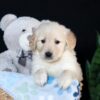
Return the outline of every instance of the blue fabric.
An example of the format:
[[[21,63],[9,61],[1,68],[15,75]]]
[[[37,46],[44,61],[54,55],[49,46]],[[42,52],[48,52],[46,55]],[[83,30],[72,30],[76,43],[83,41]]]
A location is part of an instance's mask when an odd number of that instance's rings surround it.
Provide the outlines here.
[[[0,88],[4,89],[4,90],[14,98],[14,100],[79,100],[80,96],[80,86],[78,81],[77,80],[73,80],[71,84],[68,88],[64,90],[58,87],[56,83],[57,83],[56,79],[52,77],[48,77],[48,81],[46,85],[42,87],[36,86],[34,82],[33,81],[33,77],[31,76],[21,74],[12,72],[0,72]]]

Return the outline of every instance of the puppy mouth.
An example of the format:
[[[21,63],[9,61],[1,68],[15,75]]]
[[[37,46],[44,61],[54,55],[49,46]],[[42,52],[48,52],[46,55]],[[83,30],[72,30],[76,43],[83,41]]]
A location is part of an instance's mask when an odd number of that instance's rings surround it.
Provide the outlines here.
[[[44,60],[49,63],[55,62],[54,61],[54,59],[52,58],[48,58],[44,57]]]
[[[50,57],[45,57],[44,56],[45,60],[51,61],[49,60],[53,60],[53,57],[48,58]]]
[[[57,62],[61,59],[59,58],[52,58],[54,57],[50,58],[45,58],[44,56],[44,60],[48,62],[49,63]]]
[[[55,58],[52,56],[53,57],[49,57],[43,56],[43,59],[49,63],[51,63],[59,61],[60,58]]]

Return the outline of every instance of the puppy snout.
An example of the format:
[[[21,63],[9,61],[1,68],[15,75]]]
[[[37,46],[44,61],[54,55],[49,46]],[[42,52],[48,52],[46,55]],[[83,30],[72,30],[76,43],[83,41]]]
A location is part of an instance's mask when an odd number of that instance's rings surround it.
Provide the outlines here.
[[[52,58],[52,53],[48,51],[45,53],[45,57],[48,58]]]

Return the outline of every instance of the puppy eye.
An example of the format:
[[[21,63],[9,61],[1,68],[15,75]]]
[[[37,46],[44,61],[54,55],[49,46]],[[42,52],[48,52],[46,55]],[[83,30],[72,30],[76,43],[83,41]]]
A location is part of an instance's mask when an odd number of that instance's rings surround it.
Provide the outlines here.
[[[57,40],[56,39],[55,44],[59,44],[60,42],[61,41]]]
[[[44,39],[40,41],[43,43],[45,43],[45,39]]]
[[[22,32],[25,32],[27,30],[23,29],[22,28]]]

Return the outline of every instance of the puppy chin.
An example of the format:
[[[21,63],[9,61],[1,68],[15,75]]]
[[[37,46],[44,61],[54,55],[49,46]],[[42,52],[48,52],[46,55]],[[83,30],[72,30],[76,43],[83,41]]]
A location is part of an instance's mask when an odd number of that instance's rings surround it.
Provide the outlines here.
[[[49,63],[53,63],[55,61],[52,59],[46,59],[45,57],[45,61]]]

